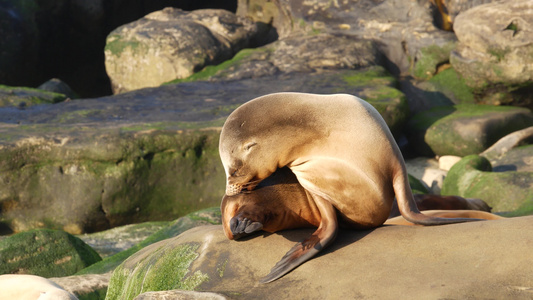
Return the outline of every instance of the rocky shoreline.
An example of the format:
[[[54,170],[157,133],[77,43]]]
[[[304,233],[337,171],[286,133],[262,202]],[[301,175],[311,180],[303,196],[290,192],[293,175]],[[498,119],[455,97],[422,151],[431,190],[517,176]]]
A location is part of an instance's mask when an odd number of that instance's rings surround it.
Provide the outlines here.
[[[274,2],[256,0],[238,2],[236,13],[215,9],[188,11],[167,7],[119,27],[107,36],[105,63],[114,95],[94,98],[80,98],[61,81],[55,80],[38,88],[0,85],[0,230],[6,235],[0,238],[2,265],[20,262],[2,273],[26,273],[48,277],[81,299],[161,299],[154,293],[136,297],[143,291],[196,289],[197,294],[182,291],[166,292],[193,298],[255,298],[275,290],[290,296],[289,283],[311,291],[307,298],[336,298],[334,294],[311,293],[318,284],[312,271],[273,285],[253,285],[275,259],[262,259],[259,267],[252,267],[252,257],[238,263],[238,254],[224,254],[249,243],[256,245],[249,253],[293,241],[306,234],[297,231],[256,237],[244,242],[225,241],[215,232],[219,227],[203,227],[191,232],[186,230],[199,226],[220,224],[220,201],[224,192],[224,173],[218,154],[218,134],[227,115],[242,103],[268,93],[293,91],[325,94],[348,93],[366,100],[378,109],[392,131],[406,158],[409,173],[418,180],[417,192],[483,199],[496,214],[512,218],[478,224],[413,229],[385,227],[366,232],[343,232],[343,244],[310,262],[318,268],[336,263],[341,252],[353,246],[353,256],[365,258],[358,250],[360,236],[373,237],[369,247],[395,248],[379,240],[396,245],[395,236],[420,237],[407,239],[421,254],[436,251],[445,257],[451,248],[430,237],[436,231],[457,247],[474,239],[476,243],[461,250],[454,248],[463,265],[481,260],[483,267],[475,274],[457,267],[458,256],[440,261],[425,260],[424,267],[437,263],[448,277],[421,275],[434,280],[430,284],[405,282],[401,285],[361,283],[355,287],[338,286],[352,298],[389,297],[407,287],[411,294],[437,298],[530,297],[533,283],[518,278],[531,278],[532,269],[515,267],[516,261],[503,244],[497,245],[483,234],[487,232],[517,246],[513,255],[527,261],[532,258],[524,245],[533,238],[528,230],[504,236],[505,232],[529,226],[533,212],[533,35],[527,24],[533,23],[532,1],[328,1],[313,3],[295,0]],[[99,256],[64,273],[38,272],[46,264],[73,260],[74,254],[59,254],[47,262],[43,257],[58,250],[48,248],[35,258],[9,248],[18,243],[31,243],[37,234],[54,236],[52,240],[79,241],[61,247],[82,255],[94,247]],[[159,274],[176,273],[181,284],[142,289],[132,281],[138,275],[128,274],[133,262],[150,258],[155,243],[168,250],[168,266],[160,266]],[[374,265],[342,271],[357,279],[359,271],[377,278],[389,267],[397,275],[408,271],[392,264],[395,252],[387,252],[376,258],[367,257]],[[249,287],[231,287],[242,271],[249,276]],[[473,276],[468,289],[453,289],[463,276]],[[455,164],[440,168],[437,163],[451,157]],[[490,275],[505,266],[501,281]],[[205,258],[211,251],[222,251],[213,261]],[[492,284],[492,289],[479,293],[478,285]],[[335,280],[333,273],[325,273],[320,280]],[[218,240],[206,246],[196,239]],[[481,259],[478,247],[490,248]],[[498,267],[485,263],[491,260],[502,261]],[[425,274],[423,269],[415,269],[411,276]],[[141,276],[150,276],[148,270],[137,269]],[[209,272],[199,265],[216,266]],[[111,280],[112,271],[129,257],[115,272]],[[485,237],[476,241],[475,234]]]

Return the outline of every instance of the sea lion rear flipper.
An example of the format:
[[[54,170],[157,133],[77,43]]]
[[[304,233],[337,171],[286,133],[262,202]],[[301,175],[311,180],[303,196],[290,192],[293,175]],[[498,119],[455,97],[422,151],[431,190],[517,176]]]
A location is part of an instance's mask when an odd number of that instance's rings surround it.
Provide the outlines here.
[[[321,218],[321,222],[317,230],[308,238],[292,247],[272,269],[269,274],[260,280],[261,283],[267,283],[278,279],[314,256],[333,241],[337,235],[338,225],[336,211],[332,204],[328,201],[313,193],[313,198],[320,212]]]

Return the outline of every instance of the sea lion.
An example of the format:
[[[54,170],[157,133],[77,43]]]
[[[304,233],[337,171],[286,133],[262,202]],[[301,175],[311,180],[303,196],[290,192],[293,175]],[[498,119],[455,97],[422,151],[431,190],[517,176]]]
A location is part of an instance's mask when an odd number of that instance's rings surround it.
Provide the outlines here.
[[[424,210],[423,213],[429,216],[443,218],[469,218],[489,220],[495,220],[504,219],[504,217],[484,211],[474,210],[460,210]],[[383,225],[407,225],[409,226],[418,225],[413,223],[406,220],[401,216],[397,216],[389,219]]]
[[[276,93],[254,99],[242,105],[229,115],[221,131],[219,146],[220,155],[227,177],[226,196],[236,195],[245,190],[250,191],[279,168],[286,166],[290,168],[316,207],[320,218],[317,229],[309,238],[294,246],[261,282],[270,282],[282,276],[310,258],[334,240],[338,229],[337,212],[342,220],[353,228],[366,229],[382,225],[388,217],[395,194],[400,211],[407,220],[416,224],[429,225],[440,225],[477,220],[462,218],[449,219],[428,217],[419,212],[410,189],[404,161],[399,149],[389,129],[380,114],[367,102],[354,96],[345,94],[321,95],[298,93]],[[245,233],[253,231],[260,227],[254,220],[232,217],[230,227],[239,229],[243,227]]]
[[[473,210],[491,212],[491,207],[481,199],[473,198],[465,198],[458,196],[452,196],[454,195],[447,196],[427,194],[414,194],[414,199],[420,211],[435,210]],[[394,201],[388,218],[400,216],[400,212],[396,203]]]

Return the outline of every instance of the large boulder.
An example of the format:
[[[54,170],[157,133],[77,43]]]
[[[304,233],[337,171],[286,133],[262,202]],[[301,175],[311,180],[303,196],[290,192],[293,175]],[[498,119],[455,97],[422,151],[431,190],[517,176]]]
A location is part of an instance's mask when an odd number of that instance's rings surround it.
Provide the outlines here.
[[[230,58],[241,49],[254,46],[266,27],[259,25],[225,10],[206,9],[189,12],[173,8],[167,8],[163,10],[151,13],[139,20],[122,26],[110,33],[107,39],[105,50],[105,60],[107,73],[111,80],[114,94],[146,87],[153,87],[174,79],[187,77],[206,66],[220,63],[225,60]]]
[[[101,260],[100,256],[89,246],[80,239],[62,231],[40,229],[19,233],[0,240],[0,274],[31,274],[46,277],[55,277],[71,275],[84,268]]]
[[[276,28],[281,40],[294,34],[303,35],[313,35],[319,33],[325,33],[352,38],[362,38],[374,41],[380,46],[380,50],[388,59],[391,63],[390,68],[398,73],[407,74],[423,78],[429,78],[436,73],[438,66],[448,61],[449,54],[456,42],[456,38],[453,33],[441,30],[435,27],[430,5],[430,1],[412,1],[408,0],[392,1],[364,1],[350,2],[342,1],[318,2],[298,0],[271,2],[273,1],[257,0],[248,1],[240,0],[238,6],[237,15],[249,17],[256,21],[270,23]]]
[[[0,119],[4,121],[0,131],[0,199],[2,206],[0,222],[15,231],[39,227],[62,229],[75,234],[102,230],[119,225],[155,220],[172,220],[193,211],[218,205],[224,192],[225,176],[218,152],[219,131],[227,115],[241,104],[256,97],[273,92],[294,91],[328,94],[342,92],[360,96],[376,106],[393,130],[401,129],[409,112],[404,95],[394,87],[396,81],[381,68],[356,71],[324,72],[309,75],[303,74],[266,76],[260,80],[248,79],[237,81],[193,82],[148,89],[101,98],[79,100],[18,110],[0,107]]]
[[[521,215],[525,215],[533,213],[533,172],[529,171],[517,171],[493,172],[491,164],[486,158],[476,155],[471,155],[465,157],[450,169],[447,176],[444,181],[441,193],[444,195],[458,195],[467,198],[478,198],[483,200],[493,208],[492,212],[500,212],[510,216]],[[532,148],[530,146],[528,150],[530,152]]]
[[[465,156],[471,154],[479,154],[506,135],[533,125],[533,114],[529,109],[516,107],[463,104],[464,105],[445,106],[437,107],[417,114],[409,121],[408,126],[410,140],[413,146],[420,154],[429,156],[436,155],[450,155]]]
[[[401,295],[406,298],[505,298],[528,299],[531,295],[524,287],[530,286],[530,279],[533,275],[533,266],[523,262],[533,259],[529,244],[533,235],[533,216],[519,218],[431,227],[403,226],[385,226],[365,231],[340,231],[334,243],[318,256],[308,261],[280,279],[268,284],[257,283],[296,242],[305,238],[314,230],[305,229],[285,231],[275,234],[266,234],[239,241],[230,241],[225,237],[221,226],[196,227],[177,237],[151,245],[131,257],[115,270],[111,279],[106,299],[132,299],[143,292],[178,289],[217,293],[232,299],[276,298],[328,299],[365,298],[392,299]]]
[[[455,20],[454,29],[459,41],[457,49],[451,53],[450,60],[455,69],[461,74],[468,85],[476,89],[478,93],[485,94],[481,101],[487,103],[511,103],[533,107],[533,99],[532,95],[533,87],[533,37],[533,30],[531,26],[533,19],[531,12],[533,8],[533,2],[526,0],[496,2],[477,6],[458,15]]]

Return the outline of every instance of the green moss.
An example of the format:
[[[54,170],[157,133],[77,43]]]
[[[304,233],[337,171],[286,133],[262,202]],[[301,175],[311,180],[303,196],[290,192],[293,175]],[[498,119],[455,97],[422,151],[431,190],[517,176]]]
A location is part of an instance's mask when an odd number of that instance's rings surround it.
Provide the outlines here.
[[[238,67],[241,63],[251,56],[256,54],[267,53],[271,51],[270,49],[266,48],[260,48],[256,49],[244,49],[238,52],[233,58],[215,66],[207,66],[202,70],[186,78],[173,80],[163,84],[175,84],[179,83],[206,80],[210,78],[215,75],[219,74],[221,71],[234,69]]]
[[[350,72],[342,76],[342,80],[348,84],[355,87],[373,86],[380,85],[389,86],[393,87],[396,86],[396,79],[382,67],[376,66],[364,70],[360,70],[355,72]]]
[[[522,215],[531,212],[533,200],[533,172],[491,172],[491,166],[489,161],[485,158],[475,155],[470,155],[465,157],[451,168],[447,176],[444,181],[441,193],[444,195],[458,195],[467,198],[478,198],[483,200],[493,207],[493,212],[505,212],[511,215]]]
[[[147,49],[145,45],[139,41],[135,39],[130,40],[126,40],[122,35],[118,34],[112,34],[108,36],[104,50],[110,52],[113,56],[117,57],[121,55],[128,47],[133,52],[147,51]]]
[[[419,53],[417,56],[417,60],[413,67],[411,72],[414,77],[422,79],[428,79],[432,77],[435,73],[438,65],[445,62],[449,60],[449,56],[451,51],[455,48],[455,42],[449,42],[442,46],[434,44],[430,46],[420,49]]]
[[[101,260],[98,254],[81,240],[63,231],[47,230],[41,229],[39,230],[33,230],[16,234],[4,239],[0,240],[0,274],[20,273],[37,275],[45,277],[53,277],[68,276],[96,262]]]
[[[494,57],[495,57],[498,62],[501,62],[504,58],[510,51],[510,49],[504,49],[492,47],[487,49],[487,52]]]
[[[102,274],[113,270],[126,259],[138,251],[147,246],[162,240],[177,236],[187,230],[201,225],[212,224],[221,224],[221,215],[219,206],[206,209],[200,210],[192,213],[175,221],[170,225],[149,236],[140,243],[126,250],[106,258],[99,262],[77,273],[78,275],[85,274]]]
[[[191,264],[199,255],[196,251],[200,246],[196,244],[184,244],[171,249],[165,248],[160,248],[156,250],[148,256],[138,262],[134,269],[127,269],[122,265],[115,270],[109,284],[108,293],[106,299],[132,299],[142,293],[150,291],[170,290],[174,289],[193,290],[200,284],[209,279],[207,275],[198,271],[192,274],[188,274],[188,269]]]
[[[465,104],[474,104],[475,102],[474,95],[472,90],[457,73],[453,68],[450,68],[440,72],[429,80],[430,82],[435,84],[439,88],[445,91],[450,91],[456,99],[460,101],[460,103]]]
[[[61,102],[66,100],[67,98],[65,95],[57,93],[32,88],[24,87],[13,87],[2,85],[0,85],[0,106],[11,106],[28,107],[33,105],[42,104],[51,104]]]

